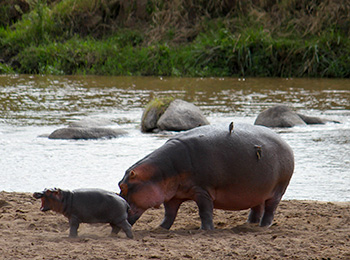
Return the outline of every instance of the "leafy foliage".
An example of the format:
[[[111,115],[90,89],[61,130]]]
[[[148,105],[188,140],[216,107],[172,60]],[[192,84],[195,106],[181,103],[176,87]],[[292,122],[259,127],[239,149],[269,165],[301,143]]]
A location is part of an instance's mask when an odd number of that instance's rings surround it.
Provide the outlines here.
[[[112,0],[10,0],[21,12],[12,21],[7,15],[0,23],[0,73],[89,74],[126,75],[208,76],[323,77],[350,77],[350,5],[349,1],[331,0],[324,1],[312,0],[275,1],[211,0],[170,1]],[[0,14],[9,10],[10,5],[0,4]],[[25,3],[23,8],[18,3]]]

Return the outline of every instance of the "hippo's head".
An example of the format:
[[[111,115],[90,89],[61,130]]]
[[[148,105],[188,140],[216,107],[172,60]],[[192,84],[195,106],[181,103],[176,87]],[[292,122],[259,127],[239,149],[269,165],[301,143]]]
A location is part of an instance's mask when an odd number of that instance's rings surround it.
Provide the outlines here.
[[[148,208],[158,208],[164,201],[164,195],[163,188],[160,181],[157,178],[155,167],[148,165],[140,165],[133,168],[128,169],[125,174],[123,178],[119,183],[119,186],[121,191],[120,195],[129,203],[130,207],[129,215],[128,220],[132,226]]]
[[[44,191],[40,192],[34,192],[33,197],[37,199],[41,198],[42,205],[41,206],[40,210],[43,211],[53,210],[57,212],[59,212],[62,207],[62,193],[60,189],[59,189],[53,188],[55,189],[45,189]]]

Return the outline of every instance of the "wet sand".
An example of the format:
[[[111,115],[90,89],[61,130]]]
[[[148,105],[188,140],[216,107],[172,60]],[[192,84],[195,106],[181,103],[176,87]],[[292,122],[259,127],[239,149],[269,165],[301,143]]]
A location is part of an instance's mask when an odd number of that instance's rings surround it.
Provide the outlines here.
[[[158,227],[164,215],[164,209],[149,209],[133,227],[134,239],[128,239],[122,231],[116,236],[110,236],[111,227],[107,224],[81,224],[78,238],[68,238],[68,220],[63,216],[50,211],[45,213],[40,211],[40,200],[36,200],[28,193],[0,192],[0,259],[282,259],[350,259],[350,202],[335,203],[310,201],[282,201],[277,210],[273,225],[269,228],[261,228],[255,225],[245,223],[249,211],[241,211],[237,212],[214,210],[214,231],[199,231],[200,222],[196,205],[192,202],[183,203],[175,222],[170,231],[163,230]]]

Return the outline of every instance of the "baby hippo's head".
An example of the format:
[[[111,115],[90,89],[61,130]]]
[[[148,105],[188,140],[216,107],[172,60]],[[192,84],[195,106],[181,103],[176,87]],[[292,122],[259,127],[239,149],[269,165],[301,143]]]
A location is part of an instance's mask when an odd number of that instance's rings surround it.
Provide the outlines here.
[[[40,192],[34,192],[33,197],[37,199],[41,198],[42,205],[41,206],[40,210],[43,211],[53,210],[57,212],[61,212],[63,205],[62,200],[63,196],[62,195],[62,191],[59,189],[53,188],[55,189],[45,189],[44,191]]]

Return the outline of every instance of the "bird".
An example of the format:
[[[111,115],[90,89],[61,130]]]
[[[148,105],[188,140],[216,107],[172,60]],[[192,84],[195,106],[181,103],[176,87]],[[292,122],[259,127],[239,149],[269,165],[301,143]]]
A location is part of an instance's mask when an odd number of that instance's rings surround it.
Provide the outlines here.
[[[229,133],[231,134],[234,128],[234,124],[232,121],[229,126]]]
[[[262,146],[260,145],[255,145],[256,153],[258,160],[260,160],[262,155]]]

